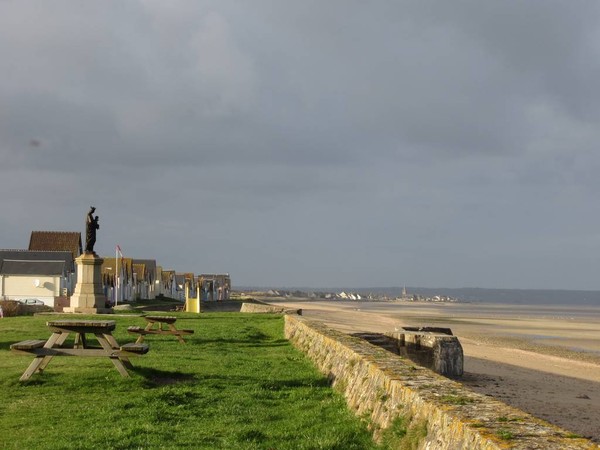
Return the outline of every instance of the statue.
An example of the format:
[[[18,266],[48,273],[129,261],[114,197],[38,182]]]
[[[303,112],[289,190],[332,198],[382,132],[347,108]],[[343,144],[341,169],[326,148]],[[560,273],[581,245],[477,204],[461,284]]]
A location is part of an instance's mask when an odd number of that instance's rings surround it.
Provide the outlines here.
[[[85,253],[94,253],[94,247],[96,240],[96,230],[99,229],[98,216],[92,216],[95,211],[95,207],[91,206],[86,218],[86,236]]]

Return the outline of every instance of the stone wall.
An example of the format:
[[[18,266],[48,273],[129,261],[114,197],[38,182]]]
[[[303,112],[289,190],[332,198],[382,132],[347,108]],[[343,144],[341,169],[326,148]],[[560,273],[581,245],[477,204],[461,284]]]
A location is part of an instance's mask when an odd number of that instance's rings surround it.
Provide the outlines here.
[[[302,309],[290,309],[273,305],[264,304],[258,303],[243,303],[240,312],[247,313],[264,313],[287,314],[291,314],[302,315]]]
[[[546,450],[595,449],[599,447],[564,430],[496,400],[467,390],[457,383],[365,341],[328,328],[320,323],[310,321],[298,316],[285,315],[285,336],[299,349],[308,355],[322,373],[328,376],[334,388],[341,392],[356,415],[368,421],[375,439],[385,441],[398,448],[454,450],[463,449],[542,449]]]

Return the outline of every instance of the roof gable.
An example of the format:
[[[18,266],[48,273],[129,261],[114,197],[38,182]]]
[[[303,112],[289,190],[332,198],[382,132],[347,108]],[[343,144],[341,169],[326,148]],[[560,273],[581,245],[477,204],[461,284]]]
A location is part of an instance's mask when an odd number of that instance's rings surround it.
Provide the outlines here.
[[[101,266],[101,271],[103,275],[114,275],[117,270],[117,265],[119,273],[124,275],[126,279],[132,279],[133,269],[132,258],[124,258],[104,257],[103,262]]]
[[[64,274],[65,262],[63,261],[39,261],[31,260],[27,261],[21,260],[14,260],[4,259],[0,265],[0,273],[4,275],[18,275],[53,276],[51,275],[59,276]]]
[[[133,271],[136,277],[137,277],[137,281],[141,281],[145,279],[146,273],[146,268],[145,264],[141,264],[133,263],[132,265]]]
[[[49,231],[32,231],[31,234],[29,246],[29,250],[63,251],[70,251],[74,258],[78,257],[82,252],[81,232]]]
[[[70,251],[41,251],[19,250],[0,250],[0,265],[3,261],[10,260],[27,262],[25,261],[40,262],[61,262],[68,272],[75,272],[75,267],[73,257]]]
[[[144,270],[145,274],[144,276],[150,280],[155,280],[157,272],[157,267],[156,260],[150,259],[133,259],[133,264],[143,264],[145,268]]]

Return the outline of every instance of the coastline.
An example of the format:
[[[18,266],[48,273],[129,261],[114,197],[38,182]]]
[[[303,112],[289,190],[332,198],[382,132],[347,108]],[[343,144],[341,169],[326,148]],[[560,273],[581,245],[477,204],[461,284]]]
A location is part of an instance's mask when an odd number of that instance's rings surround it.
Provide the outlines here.
[[[473,390],[493,397],[584,437],[600,443],[600,309],[587,306],[570,308],[550,307],[548,315],[539,305],[534,307],[496,304],[443,304],[437,303],[334,301],[293,298],[280,298],[260,297],[262,301],[292,308],[301,308],[305,317],[323,322],[332,328],[348,333],[360,331],[383,332],[392,330],[398,326],[437,326],[451,328],[463,347],[465,358],[465,376],[458,381]]]

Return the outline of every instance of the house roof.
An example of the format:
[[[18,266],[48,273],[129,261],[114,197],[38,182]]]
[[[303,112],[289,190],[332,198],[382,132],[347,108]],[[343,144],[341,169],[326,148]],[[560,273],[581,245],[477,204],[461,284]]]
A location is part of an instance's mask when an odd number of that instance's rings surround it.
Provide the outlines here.
[[[148,281],[153,283],[157,276],[157,267],[156,260],[152,259],[133,259],[133,265],[140,264],[144,264],[144,278]]]
[[[16,260],[4,259],[0,264],[0,274],[5,275],[25,275],[48,276],[59,276],[63,275],[65,267],[65,261],[56,261]]]
[[[133,270],[132,267],[132,258],[118,258],[110,257],[104,257],[103,262],[101,266],[101,271],[103,275],[110,276],[114,276],[116,272],[117,266],[117,261],[119,266],[118,268],[120,273],[123,273],[126,279],[132,279]]]
[[[134,272],[136,276],[138,281],[146,280],[145,279],[146,273],[146,268],[145,264],[139,264],[134,262],[132,265],[133,271]]]
[[[223,281],[230,280],[230,275],[228,274],[200,274],[199,276],[198,274],[198,279],[211,280],[218,280]]]
[[[175,276],[175,271],[171,270],[163,270],[162,273],[162,281],[165,283],[167,283],[171,281]]]
[[[82,252],[81,232],[50,231],[32,231],[31,234],[29,246],[29,250],[63,251],[68,251],[72,253],[73,258],[78,257]]]
[[[0,251],[0,265],[4,261],[8,260],[25,262],[32,261],[40,263],[45,262],[61,263],[62,265],[61,274],[63,269],[72,272],[75,270],[72,253],[68,251],[35,251],[25,250],[5,249]]]

